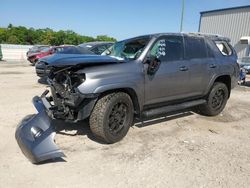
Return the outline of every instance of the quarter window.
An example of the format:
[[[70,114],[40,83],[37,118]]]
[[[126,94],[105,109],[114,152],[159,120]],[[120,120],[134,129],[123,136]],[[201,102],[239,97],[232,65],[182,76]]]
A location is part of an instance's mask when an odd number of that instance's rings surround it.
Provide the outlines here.
[[[222,41],[215,41],[215,43],[217,47],[221,53],[221,54],[225,56],[229,56],[232,55],[232,51],[228,44],[226,43],[228,42]]]
[[[170,36],[158,40],[154,45],[150,52],[151,56],[152,56],[156,57],[162,61],[169,61],[182,60],[183,58],[183,41],[182,37],[174,36]]]

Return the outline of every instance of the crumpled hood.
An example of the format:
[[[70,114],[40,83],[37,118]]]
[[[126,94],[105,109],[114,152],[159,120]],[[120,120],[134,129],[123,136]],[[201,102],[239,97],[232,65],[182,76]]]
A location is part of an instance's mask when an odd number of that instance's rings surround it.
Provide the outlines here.
[[[48,66],[59,67],[69,66],[73,66],[82,64],[87,65],[105,64],[116,63],[121,63],[125,62],[125,60],[116,58],[114,57],[98,55],[79,54],[53,54],[55,55],[48,56],[39,60],[42,62],[45,62]]]

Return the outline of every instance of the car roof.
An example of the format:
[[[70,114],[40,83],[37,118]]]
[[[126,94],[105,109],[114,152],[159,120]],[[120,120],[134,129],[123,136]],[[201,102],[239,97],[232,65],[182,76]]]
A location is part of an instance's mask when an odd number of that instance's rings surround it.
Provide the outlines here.
[[[186,36],[199,37],[203,37],[216,40],[216,39],[219,40],[223,40],[230,41],[230,39],[217,34],[202,33],[196,32],[185,32],[175,33],[168,32],[164,33],[158,33],[143,35],[127,39],[121,41],[135,40],[137,39],[149,37],[150,38],[154,37],[158,38],[158,37],[171,35],[172,36]]]
[[[96,41],[92,42],[87,42],[82,44],[90,44],[94,45],[99,44],[106,44],[113,43],[115,42],[107,41]]]

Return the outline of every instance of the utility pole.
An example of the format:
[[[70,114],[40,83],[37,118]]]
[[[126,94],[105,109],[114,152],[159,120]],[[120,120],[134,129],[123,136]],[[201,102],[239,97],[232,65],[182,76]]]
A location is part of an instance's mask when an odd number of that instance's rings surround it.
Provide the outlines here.
[[[182,6],[181,19],[180,28],[180,32],[184,31],[183,30],[183,24],[184,14],[185,4],[185,0],[182,0]]]

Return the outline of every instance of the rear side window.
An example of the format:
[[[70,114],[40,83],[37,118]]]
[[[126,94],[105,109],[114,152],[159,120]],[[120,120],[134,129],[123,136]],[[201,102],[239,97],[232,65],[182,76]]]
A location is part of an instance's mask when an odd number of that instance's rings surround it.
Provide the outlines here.
[[[90,50],[96,54],[102,54],[108,47],[105,45],[102,45],[98,46]]]
[[[207,58],[207,54],[205,42],[203,38],[199,37],[185,37],[185,54],[186,58],[190,59],[199,58]]]
[[[232,51],[227,42],[223,41],[215,41],[215,43],[217,47],[221,53],[221,54],[225,56],[229,56],[232,55]]]
[[[214,53],[210,45],[208,44],[206,45],[207,49],[207,54],[208,58],[214,58]]]

